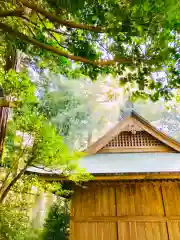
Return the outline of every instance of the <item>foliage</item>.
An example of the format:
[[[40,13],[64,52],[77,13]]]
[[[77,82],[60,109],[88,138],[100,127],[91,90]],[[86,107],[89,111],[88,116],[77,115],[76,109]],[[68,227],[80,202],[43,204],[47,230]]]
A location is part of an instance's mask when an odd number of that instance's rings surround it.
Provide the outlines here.
[[[52,206],[50,210],[47,218],[45,222],[42,236],[42,240],[57,240],[61,239],[62,240],[66,240],[68,236],[69,226],[69,211],[66,205],[67,205],[66,200],[61,199],[63,198],[58,198],[60,199]]]
[[[63,142],[62,138],[57,131],[55,126],[50,123],[45,115],[39,112],[39,101],[36,95],[36,91],[35,86],[28,77],[26,73],[15,73],[14,71],[10,71],[8,75],[6,74],[4,78],[1,78],[1,83],[6,95],[11,99],[18,99],[16,108],[13,109],[11,119],[8,123],[7,135],[5,143],[5,148],[2,160],[0,165],[7,169],[7,173],[3,181],[3,185],[1,189],[1,201],[3,200],[11,188],[21,177],[29,166],[40,166],[47,167],[50,169],[58,169],[65,174],[68,174],[77,167],[77,159],[83,154],[70,152],[67,146]]]
[[[162,100],[155,103],[148,101],[138,101],[134,103],[134,107],[135,111],[139,112],[141,116],[142,116],[146,119],[147,119],[156,127],[162,131],[166,132],[168,135],[180,141],[180,133],[179,135],[180,129],[180,106],[178,102],[176,102],[176,98],[171,99],[173,100],[167,103],[162,101]],[[175,96],[178,96],[178,93],[176,93]],[[151,111],[148,110],[151,109]]]
[[[70,0],[66,1],[62,0],[48,0],[44,1],[40,0],[36,1],[18,0],[20,1],[1,1],[0,6],[0,28],[2,32],[2,45],[6,47],[6,43],[12,46],[6,50],[13,48],[19,49],[27,55],[25,63],[29,65],[39,72],[45,69],[68,75],[72,75],[72,66],[74,75],[83,74],[89,76],[92,80],[96,79],[99,74],[106,74],[110,73],[120,77],[120,85],[129,82],[139,84],[139,90],[135,95],[142,95],[146,88],[152,90],[144,92],[154,100],[156,100],[161,97],[170,98],[172,93],[172,89],[179,88],[179,33],[180,5],[178,0],[168,1],[170,0],[146,0],[142,1],[136,0],[132,1],[126,0],[107,0],[103,1],[89,0],[78,1]],[[151,73],[164,71],[166,75],[166,84],[154,81]],[[7,54],[2,47],[2,61]],[[124,75],[129,69],[129,74]]]
[[[39,233],[40,230],[32,228],[29,213],[33,203],[33,201],[30,190],[35,183],[35,179],[26,176],[19,181],[17,185],[12,188],[10,193],[9,193],[7,201],[3,204],[0,205],[0,239],[3,240],[34,240],[39,239],[40,231]]]
[[[49,82],[53,84],[53,86],[51,86],[51,90],[47,91],[43,96],[41,100],[42,105],[41,109],[57,127],[58,131],[59,131],[60,135],[64,137],[64,140],[69,143],[73,143],[84,134],[83,129],[86,129],[88,124],[90,121],[90,114],[88,111],[88,103],[86,94],[83,95],[70,85],[74,85],[74,82],[70,80],[63,80],[53,77]],[[78,84],[83,84],[83,82],[78,81]],[[50,88],[49,84],[46,88]],[[70,141],[68,142],[68,138]]]
[[[29,224],[29,219],[22,213],[18,210],[14,208],[14,206],[1,205],[0,208],[0,239],[3,240],[28,240],[33,239],[33,240],[37,239],[33,233],[33,228],[32,230]]]
[[[100,79],[93,83],[89,79],[83,78],[77,80],[64,78],[61,76],[57,76],[51,75],[46,78],[48,78],[47,85],[41,87],[41,104],[40,109],[49,119],[54,124],[55,124],[60,134],[68,145],[69,146],[74,149],[79,149],[86,148],[88,139],[94,129],[102,129],[106,121],[102,116],[101,110],[104,108],[103,105],[106,102],[110,102],[112,97],[116,94],[112,92],[110,96],[109,93],[104,91],[105,87],[108,88],[106,82]]]

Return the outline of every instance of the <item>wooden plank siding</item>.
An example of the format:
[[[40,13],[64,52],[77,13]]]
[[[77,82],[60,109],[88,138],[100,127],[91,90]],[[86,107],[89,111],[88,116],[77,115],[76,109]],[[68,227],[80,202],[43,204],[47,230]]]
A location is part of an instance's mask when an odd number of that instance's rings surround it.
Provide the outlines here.
[[[117,230],[116,223],[105,223],[99,222],[93,223],[85,222],[83,223],[73,223],[73,228],[72,226],[73,232],[73,240],[81,240],[79,239],[88,240],[96,240],[94,239],[102,240],[109,239],[114,240],[118,240],[117,237]]]
[[[100,182],[88,183],[86,188],[76,187],[72,198],[71,215],[71,240],[135,240],[175,240],[180,239],[180,181],[169,182],[163,181],[136,182],[115,184],[111,181],[101,185]]]
[[[119,222],[118,225],[118,231],[119,239],[122,240],[168,240],[168,235],[166,227],[166,223],[164,223],[158,222],[160,223],[154,222],[151,223],[147,222]]]

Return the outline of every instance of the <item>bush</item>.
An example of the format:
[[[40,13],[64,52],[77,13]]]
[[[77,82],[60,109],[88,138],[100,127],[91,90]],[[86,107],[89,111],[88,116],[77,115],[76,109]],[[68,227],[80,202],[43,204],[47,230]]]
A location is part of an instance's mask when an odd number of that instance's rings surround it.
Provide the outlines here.
[[[47,218],[45,222],[42,237],[43,240],[64,240],[68,239],[69,227],[69,208],[67,200],[63,200],[62,198],[59,198],[56,203],[52,206],[50,210]]]
[[[2,204],[4,205],[0,205],[0,240],[39,240],[39,230],[36,230],[31,227],[31,224],[28,217],[24,211],[21,211],[13,206],[9,204]]]

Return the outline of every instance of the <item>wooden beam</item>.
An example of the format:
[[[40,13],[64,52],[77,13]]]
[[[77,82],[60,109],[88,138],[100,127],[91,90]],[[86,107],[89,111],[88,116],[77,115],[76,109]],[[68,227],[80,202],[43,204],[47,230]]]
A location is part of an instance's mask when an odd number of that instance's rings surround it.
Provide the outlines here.
[[[174,152],[176,151],[172,149],[167,146],[142,146],[140,147],[109,147],[101,149],[97,154],[106,153],[128,153],[141,152],[145,153],[144,152]]]
[[[173,173],[156,173],[132,174],[113,175],[101,175],[103,176],[94,175],[94,179],[89,182],[96,181],[122,181],[141,180],[171,180],[180,179],[180,172],[175,172]],[[60,175],[40,175],[40,178],[47,181],[69,181],[67,177]]]
[[[178,173],[158,173],[160,174],[156,173],[148,174],[149,173],[145,174],[129,174],[119,175],[99,176],[95,176],[95,180],[98,181],[103,181],[103,180],[107,181],[108,180],[112,181],[123,180],[121,181],[128,180],[126,181],[135,180],[161,180],[166,179],[164,180],[180,179],[180,174]]]
[[[180,216],[144,216],[92,216],[83,216],[85,217],[77,216],[75,217],[71,216],[71,220],[74,222],[115,222],[119,221],[124,222],[162,222],[173,221],[180,222]]]

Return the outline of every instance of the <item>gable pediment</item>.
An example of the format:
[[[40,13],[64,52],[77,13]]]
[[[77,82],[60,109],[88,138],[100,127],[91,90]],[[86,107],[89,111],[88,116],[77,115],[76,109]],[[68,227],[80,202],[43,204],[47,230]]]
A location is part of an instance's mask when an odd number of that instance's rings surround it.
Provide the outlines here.
[[[91,154],[99,153],[103,153],[133,152],[180,152],[180,144],[163,133],[158,130],[145,120],[135,113],[132,113],[131,116],[124,119],[120,122],[112,129],[105,135],[87,149],[87,152]]]
[[[172,152],[171,148],[170,148],[156,138],[151,135],[147,132],[142,130],[136,132],[133,128],[133,131],[123,131],[121,132],[106,144],[98,153],[113,152]]]

